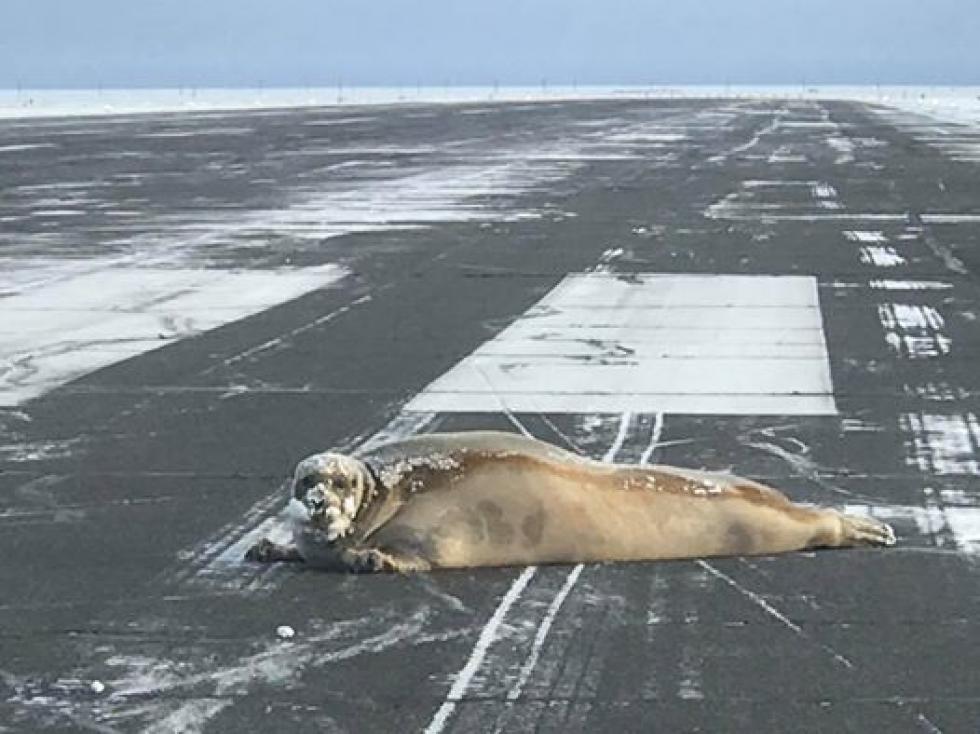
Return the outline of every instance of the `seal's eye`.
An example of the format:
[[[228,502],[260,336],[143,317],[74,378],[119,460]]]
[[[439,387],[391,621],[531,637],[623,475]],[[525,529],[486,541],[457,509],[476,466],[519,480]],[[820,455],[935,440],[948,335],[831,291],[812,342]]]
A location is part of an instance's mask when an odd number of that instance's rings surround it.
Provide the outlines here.
[[[317,482],[316,476],[311,474],[306,476],[301,480],[300,485],[302,489],[307,490],[311,489],[316,486]]]

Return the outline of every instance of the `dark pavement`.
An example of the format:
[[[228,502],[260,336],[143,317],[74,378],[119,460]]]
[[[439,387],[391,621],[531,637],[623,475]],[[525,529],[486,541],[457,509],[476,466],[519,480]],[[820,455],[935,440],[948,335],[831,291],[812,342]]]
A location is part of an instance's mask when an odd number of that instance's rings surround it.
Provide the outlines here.
[[[980,732],[980,369],[980,211],[977,161],[955,159],[933,141],[947,134],[980,142],[980,133],[849,102],[637,99],[629,101],[373,108],[0,122],[0,217],[0,257],[5,268],[42,261],[53,268],[108,257],[219,271],[343,265],[346,276],[306,295],[108,366],[0,410],[0,731],[726,731]],[[900,543],[894,548],[695,561],[439,572],[417,577],[352,577],[244,564],[239,556],[255,537],[277,530],[284,478],[307,453],[424,431],[493,428],[525,431],[592,456],[728,470],[765,481],[796,499],[873,515],[894,524]],[[812,392],[837,412],[778,411],[802,393],[767,389],[761,363],[707,357],[720,376],[746,385],[740,412],[714,414],[719,388],[636,390],[636,408],[605,409],[635,395],[628,381],[594,395],[587,412],[526,409],[564,390],[562,375],[646,364],[639,358],[553,358],[554,382],[490,402],[475,386],[449,410],[425,410],[419,394],[517,321],[571,273],[645,289],[638,274],[813,276],[833,388]],[[801,371],[780,349],[822,347],[821,332],[785,326],[779,304],[744,309],[746,333],[775,319],[764,367],[790,380]],[[77,182],[72,215],[52,214],[50,183]],[[692,370],[684,359],[655,351],[661,322],[642,336],[654,345],[648,363]],[[625,309],[606,328],[633,339],[640,309]],[[295,638],[278,639],[277,626],[292,625]]]

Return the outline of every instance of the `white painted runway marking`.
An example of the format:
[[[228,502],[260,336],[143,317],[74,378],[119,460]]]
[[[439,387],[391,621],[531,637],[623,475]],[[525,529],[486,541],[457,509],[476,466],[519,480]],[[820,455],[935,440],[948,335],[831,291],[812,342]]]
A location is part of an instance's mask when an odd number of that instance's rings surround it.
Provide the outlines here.
[[[859,260],[864,264],[869,264],[878,267],[894,267],[906,264],[906,259],[902,256],[891,246],[883,246],[870,245],[859,248]]]
[[[16,271],[8,284],[0,277],[0,289],[13,294],[0,298],[0,406],[15,406],[50,389],[101,368],[253,314],[339,280],[347,271],[336,265],[299,269],[230,271],[120,266],[93,267],[89,272],[37,271],[38,282],[32,282],[24,270]]]
[[[924,506],[912,505],[847,504],[841,509],[849,514],[873,518],[894,525],[900,536],[906,528],[933,541],[937,547],[944,548],[947,537],[957,553],[975,557],[980,555],[980,506],[958,506],[937,502],[932,489],[928,488],[924,492]]]
[[[842,233],[847,239],[853,242],[857,242],[867,244],[885,244],[887,240],[883,232],[870,230],[846,230]]]
[[[535,668],[554,621],[566,599],[575,585],[584,567],[584,564],[577,564],[568,575],[563,585],[549,606],[544,618],[535,635],[531,651],[521,668],[518,679],[507,694],[507,699],[512,701],[518,699]]]
[[[921,219],[924,224],[950,224],[973,223],[980,223],[980,214],[956,214],[952,213],[948,214],[938,213],[932,214],[922,214]]]
[[[901,429],[910,437],[907,443],[907,463],[928,474],[943,475],[980,475],[980,421],[974,413],[946,414],[923,412],[919,413],[905,413],[900,418]]]
[[[936,281],[906,280],[878,279],[869,281],[868,285],[873,289],[882,290],[907,290],[912,291],[935,290],[948,290],[954,288],[950,282]]]
[[[885,340],[894,354],[910,359],[925,359],[937,357],[951,353],[953,341],[945,332],[945,320],[936,308],[929,306],[914,304],[892,303],[878,305],[877,310],[879,319],[885,334]]]
[[[437,711],[425,730],[425,734],[437,734],[443,730],[456,707],[466,693],[473,678],[480,668],[488,650],[498,635],[498,631],[510,609],[520,596],[536,572],[537,567],[531,566],[524,569],[511,585],[482,631],[464,667],[456,677],[446,699]]]
[[[653,427],[651,431],[651,438],[650,442],[644,451],[638,463],[641,467],[649,464],[656,450],[660,443],[664,422],[664,415],[661,411],[655,415]]]
[[[804,276],[683,275],[647,274],[625,276],[599,272],[569,276],[517,321],[426,388],[405,407],[408,412],[497,412],[503,403],[510,412],[561,413],[619,413],[624,411],[702,414],[836,414],[832,384],[815,278]]]

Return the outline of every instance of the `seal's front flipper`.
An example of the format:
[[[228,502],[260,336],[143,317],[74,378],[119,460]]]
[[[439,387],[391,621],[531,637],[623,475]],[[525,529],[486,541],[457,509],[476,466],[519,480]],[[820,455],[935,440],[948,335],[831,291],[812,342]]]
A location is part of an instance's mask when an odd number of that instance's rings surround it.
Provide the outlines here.
[[[422,559],[414,557],[403,556],[373,548],[348,548],[341,553],[340,557],[347,571],[353,573],[391,572],[403,573],[420,572],[431,570],[431,565]]]
[[[244,558],[248,561],[263,563],[288,562],[303,562],[304,560],[295,546],[280,545],[273,542],[267,538],[263,538],[246,551]]]

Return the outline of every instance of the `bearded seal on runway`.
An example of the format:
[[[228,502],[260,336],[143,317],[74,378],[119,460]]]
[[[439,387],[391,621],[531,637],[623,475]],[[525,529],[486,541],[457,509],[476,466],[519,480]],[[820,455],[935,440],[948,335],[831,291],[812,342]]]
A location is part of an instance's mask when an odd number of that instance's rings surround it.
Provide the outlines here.
[[[617,465],[588,459],[535,439],[499,431],[419,435],[350,456],[332,453],[314,455],[299,463],[291,483],[290,513],[293,520],[294,545],[278,545],[265,538],[246,552],[249,561],[300,561],[323,568],[353,572],[393,571],[406,572],[443,568],[672,559],[718,556],[773,554],[804,549],[894,545],[892,528],[875,520],[794,504],[781,492],[748,479],[660,465]]]

